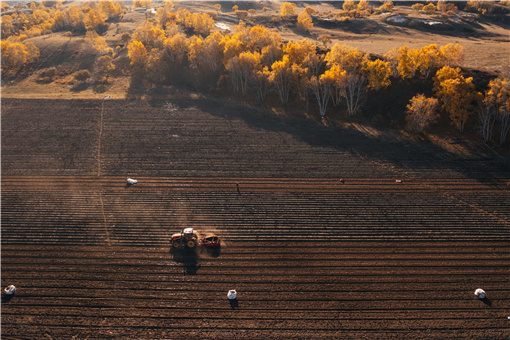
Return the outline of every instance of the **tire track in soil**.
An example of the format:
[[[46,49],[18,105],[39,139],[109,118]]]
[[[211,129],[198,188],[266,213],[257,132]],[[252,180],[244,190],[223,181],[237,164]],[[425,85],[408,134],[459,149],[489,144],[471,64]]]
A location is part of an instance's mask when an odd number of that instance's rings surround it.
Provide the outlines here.
[[[99,127],[98,147],[97,156],[98,160],[98,164],[97,177],[100,177],[101,175],[101,145],[103,126],[104,104],[104,101],[106,100],[103,100],[101,106],[100,118]]]
[[[7,114],[7,113],[14,103],[17,102],[17,99],[13,99],[7,108],[3,107],[1,111],[2,111],[1,113],[1,117],[4,118]]]
[[[99,192],[99,196],[101,205],[101,210],[104,222],[105,233],[106,235],[106,239],[108,246],[109,246],[113,245],[111,244],[110,233],[109,233],[107,221],[104,206],[103,196],[102,192]]]

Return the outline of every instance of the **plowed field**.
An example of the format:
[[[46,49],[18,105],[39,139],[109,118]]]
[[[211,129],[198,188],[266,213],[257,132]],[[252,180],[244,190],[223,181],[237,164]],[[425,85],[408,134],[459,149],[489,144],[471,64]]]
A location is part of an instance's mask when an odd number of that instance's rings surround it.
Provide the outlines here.
[[[264,111],[199,99],[162,102],[133,101],[33,100],[2,99],[2,286],[17,285],[15,296],[2,302],[2,339],[480,339],[510,339],[510,292],[508,288],[510,265],[510,192],[507,188],[509,161],[489,150],[474,149],[459,141],[446,149],[432,143],[414,143],[390,133],[380,134],[355,126],[325,127],[309,121],[275,116]],[[218,234],[224,242],[219,253],[199,252],[197,256],[170,254],[169,236],[184,227],[195,227],[201,235]],[[228,289],[238,290],[238,304],[230,304],[226,297]],[[476,288],[484,288],[489,299],[479,300],[473,295]],[[138,184],[129,187],[124,184],[127,176],[138,179]]]

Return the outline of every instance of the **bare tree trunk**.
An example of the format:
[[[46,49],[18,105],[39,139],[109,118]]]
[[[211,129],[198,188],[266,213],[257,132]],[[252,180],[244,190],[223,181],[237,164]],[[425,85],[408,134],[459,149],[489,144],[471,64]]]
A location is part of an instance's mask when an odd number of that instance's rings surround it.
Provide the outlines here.
[[[356,74],[351,74],[348,78],[347,85],[343,89],[343,95],[346,99],[347,109],[349,116],[353,116],[358,112],[362,105],[362,101],[364,96],[364,89],[363,85],[365,80],[364,77]]]
[[[488,104],[483,101],[478,101],[477,111],[477,115],[479,124],[479,130],[481,135],[485,142],[487,142],[491,139],[495,117],[493,113],[493,108]]]
[[[510,129],[510,111],[506,110],[508,111],[498,112],[497,116],[497,119],[500,131],[500,144],[503,144]]]
[[[314,76],[310,81],[310,87],[317,100],[318,105],[320,114],[321,114],[321,119],[325,117],[327,106],[331,96],[331,90],[329,84],[325,81],[323,81]]]

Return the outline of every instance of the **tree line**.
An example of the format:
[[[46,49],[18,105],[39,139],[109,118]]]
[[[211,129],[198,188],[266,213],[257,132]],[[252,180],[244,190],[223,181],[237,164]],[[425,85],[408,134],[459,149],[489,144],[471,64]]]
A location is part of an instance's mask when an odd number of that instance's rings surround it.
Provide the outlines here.
[[[56,31],[84,32],[97,54],[93,75],[94,80],[105,82],[115,67],[113,59],[127,49],[131,74],[151,85],[171,84],[176,77],[192,78],[212,88],[229,86],[236,94],[255,97],[261,102],[266,101],[269,94],[274,93],[283,106],[291,100],[315,104],[323,119],[333,107],[341,107],[350,117],[360,112],[368,94],[386,89],[397,79],[432,78],[434,97],[427,98],[423,93],[412,98],[407,106],[407,129],[421,133],[437,121],[441,113],[448,116],[453,126],[462,131],[471,117],[476,116],[480,134],[486,142],[497,132],[501,144],[505,141],[510,125],[509,81],[505,78],[493,79],[485,91],[476,93],[472,77],[465,77],[458,66],[462,58],[463,47],[454,43],[441,46],[434,44],[415,49],[405,46],[394,48],[381,56],[374,56],[347,45],[337,43],[327,49],[328,36],[318,36],[321,45],[306,39],[285,42],[279,34],[259,25],[250,27],[241,20],[232,32],[215,30],[215,22],[210,13],[194,13],[182,8],[175,9],[172,2],[166,1],[158,8],[155,18],[148,20],[132,34],[124,33],[121,40],[126,47],[110,48],[100,34],[105,28],[106,20],[117,17],[125,11],[122,3],[111,1],[91,2],[81,7],[72,5],[62,9],[62,1],[31,2],[32,15],[21,13],[2,16],[2,72],[18,70],[28,63],[36,61],[40,53],[35,46],[26,40],[30,36]],[[286,2],[281,7],[280,17],[297,21],[297,28],[304,31],[313,27],[311,17],[316,12],[307,6],[296,18],[295,4]],[[366,1],[345,1],[343,12],[366,14],[373,10]],[[376,10],[384,11],[393,9],[392,2],[386,2]],[[151,5],[151,1],[135,1],[133,8]],[[478,9],[486,5],[471,1],[468,6]],[[82,72],[79,76],[82,80],[91,76]],[[449,8],[440,2],[439,8]]]

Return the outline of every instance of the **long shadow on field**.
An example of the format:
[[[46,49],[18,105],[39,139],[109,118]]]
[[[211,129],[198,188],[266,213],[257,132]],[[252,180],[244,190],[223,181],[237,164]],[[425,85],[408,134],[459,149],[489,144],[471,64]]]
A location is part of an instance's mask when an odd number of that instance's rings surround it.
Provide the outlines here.
[[[481,299],[482,302],[489,307],[493,307],[491,306],[493,305],[491,300],[489,298],[485,297],[484,299]]]
[[[354,128],[345,128],[337,126],[326,126],[319,122],[304,118],[299,118],[277,115],[267,109],[259,109],[246,107],[241,104],[210,99],[171,99],[172,104],[182,108],[193,108],[227,120],[243,120],[250,128],[276,132],[285,132],[314,147],[331,148],[346,152],[357,158],[363,159],[376,165],[390,163],[392,170],[383,170],[386,175],[398,175],[407,172],[427,170],[435,170],[440,173],[444,170],[455,171],[463,174],[468,177],[483,180],[489,178],[504,178],[510,176],[510,160],[487,147],[477,146],[478,149],[472,149],[461,138],[451,138],[459,145],[466,148],[472,156],[464,157],[425,140],[415,142],[407,139],[395,137],[398,133],[393,135],[389,134],[379,137],[364,133]],[[157,106],[154,101],[151,105]]]
[[[177,251],[173,253],[173,260],[178,263],[182,263],[183,271],[184,275],[196,275],[198,270],[201,267],[198,263],[198,255],[193,251],[183,251],[181,252]]]
[[[1,301],[2,303],[6,303],[10,301],[13,297],[15,295],[8,295],[4,294],[2,297]]]

